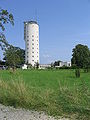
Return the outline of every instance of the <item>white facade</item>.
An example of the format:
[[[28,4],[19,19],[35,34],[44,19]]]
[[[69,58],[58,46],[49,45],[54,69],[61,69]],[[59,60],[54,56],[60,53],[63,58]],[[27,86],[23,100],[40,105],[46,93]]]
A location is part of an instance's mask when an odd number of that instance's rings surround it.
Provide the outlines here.
[[[52,64],[40,64],[39,67],[39,69],[46,69],[52,66],[50,65]]]
[[[25,47],[25,63],[30,64],[33,66],[38,62],[39,64],[39,26],[36,21],[27,21],[25,22],[24,23],[24,33]]]
[[[58,68],[61,67],[66,66],[67,67],[71,67],[71,62],[66,62],[60,61],[58,66],[54,66]]]
[[[65,62],[61,61],[59,64],[60,67],[67,66],[67,67],[71,67],[71,62]]]

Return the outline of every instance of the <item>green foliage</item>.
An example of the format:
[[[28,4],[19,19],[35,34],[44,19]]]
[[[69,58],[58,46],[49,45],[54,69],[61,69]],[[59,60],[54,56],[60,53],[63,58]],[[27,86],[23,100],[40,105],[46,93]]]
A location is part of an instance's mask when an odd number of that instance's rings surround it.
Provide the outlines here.
[[[6,40],[5,36],[2,31],[6,30],[5,29],[5,24],[12,23],[10,24],[14,25],[14,20],[13,15],[6,10],[0,8],[0,29],[1,27],[0,36],[0,46],[2,50],[6,48],[8,44]]]
[[[1,60],[0,61],[0,65],[5,65],[5,62]]]
[[[38,69],[39,67],[39,63],[37,61],[35,64],[35,68]]]
[[[89,70],[88,68],[84,68],[84,72],[86,73],[90,71]]]
[[[33,68],[32,64],[27,64],[28,68],[28,69],[32,69]]]
[[[0,33],[0,46],[2,50],[5,50],[8,45],[8,42],[7,42],[4,34],[2,33]]]
[[[17,47],[11,46],[11,45],[5,50],[4,55],[4,60],[6,61],[6,65],[10,66],[11,67],[18,67],[20,65],[24,64],[25,55],[25,51],[24,50]]]
[[[0,26],[3,32],[5,29],[4,24],[11,23],[13,26],[14,24],[14,22],[13,15],[6,10],[2,9],[0,9]]]
[[[55,66],[53,67],[58,66],[59,66],[59,65],[61,61],[59,60],[57,61],[55,61],[53,65]]]
[[[51,68],[52,70],[55,66],[53,62],[51,64]]]
[[[80,68],[86,68],[90,67],[90,52],[89,48],[85,45],[77,44],[79,45],[75,45],[77,46],[73,49],[72,53],[73,51],[71,62],[72,60],[72,65],[75,65]]]
[[[75,75],[78,79],[80,76],[80,69],[76,69],[75,71]]]
[[[76,64],[72,64],[71,68],[73,69],[77,69],[78,67],[77,68]]]
[[[68,67],[64,65],[61,67],[58,68],[61,69],[73,69],[70,67]]]

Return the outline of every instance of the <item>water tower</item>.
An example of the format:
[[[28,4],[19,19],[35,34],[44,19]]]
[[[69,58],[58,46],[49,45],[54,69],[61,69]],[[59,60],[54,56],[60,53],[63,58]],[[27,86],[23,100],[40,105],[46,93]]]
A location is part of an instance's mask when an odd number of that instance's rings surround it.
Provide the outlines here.
[[[35,21],[25,21],[24,24],[24,33],[25,47],[25,63],[30,64],[33,66],[37,63],[39,63],[39,26],[37,22]]]

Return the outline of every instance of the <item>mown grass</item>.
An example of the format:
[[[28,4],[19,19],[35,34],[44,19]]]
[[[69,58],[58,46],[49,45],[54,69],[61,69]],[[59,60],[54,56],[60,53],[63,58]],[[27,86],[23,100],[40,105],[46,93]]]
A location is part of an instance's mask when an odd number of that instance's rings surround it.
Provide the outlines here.
[[[86,73],[84,73],[81,69],[81,76],[80,78],[76,78],[75,75],[75,71],[73,70],[27,70],[23,71],[19,70],[13,73],[9,71],[0,71],[0,79],[1,77],[0,84],[0,103],[7,105],[12,105],[15,107],[20,107],[37,110],[40,111],[44,111],[49,114],[51,115],[58,116],[71,117],[69,118],[74,119],[89,120],[90,118],[90,72]]]

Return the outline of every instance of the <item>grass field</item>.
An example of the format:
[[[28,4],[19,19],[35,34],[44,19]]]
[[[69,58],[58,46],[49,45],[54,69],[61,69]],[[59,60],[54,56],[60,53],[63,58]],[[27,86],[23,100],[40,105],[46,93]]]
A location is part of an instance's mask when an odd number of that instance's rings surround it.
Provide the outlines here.
[[[13,73],[9,71],[0,71],[0,103],[7,105],[12,105],[15,107],[22,107],[30,109],[32,109],[40,111],[44,111],[49,114],[51,115],[58,116],[71,117],[71,119],[74,119],[89,120],[90,112],[90,72],[86,73],[83,72],[83,70],[81,70],[81,74],[80,78],[76,78],[75,75],[75,71],[73,70],[22,70],[17,70],[17,71]]]

